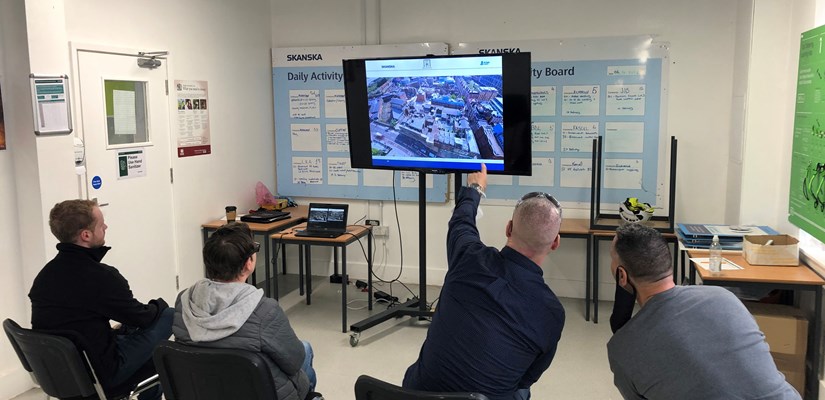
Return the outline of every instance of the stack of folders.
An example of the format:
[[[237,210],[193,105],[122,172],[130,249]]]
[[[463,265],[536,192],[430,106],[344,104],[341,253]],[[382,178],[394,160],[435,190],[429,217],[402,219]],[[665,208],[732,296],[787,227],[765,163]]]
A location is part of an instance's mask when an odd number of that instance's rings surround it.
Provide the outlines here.
[[[676,233],[684,244],[685,247],[706,249],[710,247],[711,242],[714,235],[718,236],[723,250],[742,250],[743,244],[743,237],[746,235],[775,235],[780,233],[767,226],[735,225],[713,224],[687,224],[677,223]]]

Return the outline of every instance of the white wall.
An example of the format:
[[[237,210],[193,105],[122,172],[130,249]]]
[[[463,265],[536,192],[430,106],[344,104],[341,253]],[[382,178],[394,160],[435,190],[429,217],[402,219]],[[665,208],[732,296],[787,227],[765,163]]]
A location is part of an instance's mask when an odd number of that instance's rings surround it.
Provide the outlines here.
[[[88,0],[66,2],[66,27],[69,40],[76,42],[169,51],[170,80],[206,80],[209,86],[212,155],[172,159],[175,172],[174,192],[175,224],[167,229],[177,229],[181,288],[188,286],[202,276],[200,224],[222,217],[225,205],[236,205],[241,210],[256,208],[254,193],[255,183],[259,180],[273,186],[275,173],[272,98],[270,62],[270,3],[266,0],[245,1],[243,6],[224,1],[107,1]],[[125,18],[115,18],[111,16],[129,16]]]
[[[0,4],[0,31],[3,43],[3,89],[9,150],[0,152],[0,206],[9,211],[7,223],[0,227],[0,261],[6,278],[0,286],[0,313],[28,326],[29,305],[26,296],[34,277],[55,252],[55,241],[48,229],[48,212],[57,201],[79,197],[74,169],[71,135],[35,137],[33,133],[28,80],[29,72],[48,74],[70,74],[69,41],[115,47],[170,51],[170,79],[205,80],[209,82],[211,135],[213,155],[174,159],[175,176],[174,193],[175,220],[157,234],[168,234],[177,229],[178,266],[182,285],[189,285],[202,276],[200,224],[222,217],[224,205],[233,204],[242,209],[255,207],[254,188],[257,180],[272,184],[275,174],[271,78],[269,52],[271,47],[270,4],[268,0],[248,0],[241,6],[222,1],[146,1],[142,2],[86,0],[3,0]],[[31,382],[13,355],[3,336],[0,340],[0,398],[8,398],[32,386]],[[139,238],[131,244],[141,246]]]
[[[10,318],[24,325],[28,323],[25,301],[26,292],[23,288],[22,259],[20,252],[19,218],[17,212],[16,181],[14,171],[15,167],[13,155],[17,147],[20,125],[18,116],[20,104],[15,97],[23,85],[15,81],[21,76],[21,64],[28,64],[27,60],[12,56],[20,53],[21,49],[25,49],[25,21],[23,3],[3,1],[0,5],[0,86],[3,92],[4,113],[6,130],[7,150],[0,152],[0,209],[5,210],[4,223],[0,225],[0,274],[4,277],[0,282],[0,313],[2,319]],[[8,398],[30,387],[31,383],[27,375],[21,366],[5,335],[0,335],[0,398]]]

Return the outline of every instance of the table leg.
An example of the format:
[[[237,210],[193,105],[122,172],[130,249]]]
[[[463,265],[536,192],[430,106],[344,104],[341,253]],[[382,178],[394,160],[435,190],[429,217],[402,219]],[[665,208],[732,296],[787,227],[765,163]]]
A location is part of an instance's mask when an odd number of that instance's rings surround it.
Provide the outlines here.
[[[593,315],[593,322],[598,324],[599,302],[599,271],[600,267],[599,262],[599,244],[600,240],[594,236],[593,257],[593,302],[594,306]]]
[[[265,280],[264,295],[269,298],[271,294],[270,289],[270,283],[271,285],[270,278],[271,278],[270,271],[271,264],[270,253],[270,243],[266,241],[268,234],[264,234],[265,243],[264,241],[265,255],[265,261],[264,265],[265,269]]]
[[[373,238],[372,231],[371,228],[368,232],[368,252],[367,256],[368,270],[368,310],[373,310],[372,287],[372,277],[373,263],[372,256]]]
[[[286,249],[286,245],[285,243],[281,243],[282,264],[282,274],[285,275],[287,274],[287,264],[286,259],[287,261]]]
[[[585,315],[586,321],[590,321],[591,305],[591,270],[592,266],[591,262],[592,246],[592,236],[588,235],[586,239],[586,278],[585,282],[586,286],[586,310]]]
[[[279,289],[277,273],[277,256],[272,258],[273,276],[272,281],[273,285],[274,299],[277,300],[279,299]],[[279,246],[283,251],[283,245],[280,241],[276,244],[274,239],[270,240],[270,244],[273,248],[277,248],[274,246]]]
[[[347,284],[348,278],[346,268],[346,244],[341,246],[342,264],[341,262],[342,274],[341,286],[342,298],[342,332],[347,333]],[[333,247],[333,251],[335,252],[335,247]]]
[[[306,267],[305,279],[306,285],[306,304],[309,305],[311,304],[311,282],[312,278],[311,267],[311,246],[307,245],[305,251],[306,259],[305,263]]]
[[[300,244],[298,245],[299,255],[299,295],[304,295],[304,261],[305,245]]]
[[[673,281],[675,285],[679,285],[678,278],[678,260],[679,256],[678,249],[678,241],[673,241],[673,276]]]
[[[814,326],[813,346],[812,350],[813,354],[812,372],[813,380],[809,387],[812,387],[812,394],[811,398],[820,398],[819,391],[820,380],[822,379],[822,371],[820,371],[822,363],[821,353],[822,331],[822,312],[823,290],[822,285],[815,288],[815,303]]]

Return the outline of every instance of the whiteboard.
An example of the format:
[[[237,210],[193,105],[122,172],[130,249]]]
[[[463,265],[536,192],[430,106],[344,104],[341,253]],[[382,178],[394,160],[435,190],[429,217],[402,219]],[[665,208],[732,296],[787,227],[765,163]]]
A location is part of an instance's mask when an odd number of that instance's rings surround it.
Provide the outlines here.
[[[592,141],[596,136],[604,139],[602,202],[608,207],[633,196],[668,211],[669,183],[667,155],[666,111],[669,46],[665,43],[655,43],[650,35],[629,37],[482,42],[460,43],[453,53],[460,54],[510,52],[532,52],[532,128],[533,175],[529,177],[496,176],[489,179],[486,193],[489,199],[516,200],[529,191],[543,191],[552,194],[567,207],[589,208],[592,166]]]
[[[396,172],[385,170],[352,169],[350,162],[342,64],[342,60],[347,59],[429,55],[445,55],[449,52],[445,43],[420,43],[421,44],[284,48],[272,48],[272,67],[275,122],[277,190],[279,195],[293,196],[379,200],[391,200],[394,196],[403,201],[417,201],[419,197],[419,174],[414,172]],[[430,202],[447,202],[447,175],[426,175],[426,199]]]

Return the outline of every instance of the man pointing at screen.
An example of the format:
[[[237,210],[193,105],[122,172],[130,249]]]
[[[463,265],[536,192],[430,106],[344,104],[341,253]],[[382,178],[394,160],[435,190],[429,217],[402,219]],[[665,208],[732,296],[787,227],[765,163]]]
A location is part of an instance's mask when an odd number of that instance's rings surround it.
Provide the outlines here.
[[[501,251],[483,244],[475,223],[478,206],[486,188],[487,174],[486,166],[482,163],[482,170],[467,176],[468,185],[459,191],[447,236],[448,270],[439,303],[418,359],[406,372],[403,384],[405,388],[429,391],[462,392],[479,392],[494,400],[522,400],[530,398],[530,389],[552,362],[565,320],[564,310],[557,297],[545,283],[541,266],[547,255],[560,245],[561,206],[551,195],[539,192],[528,193],[519,200],[505,229],[507,244]]]

